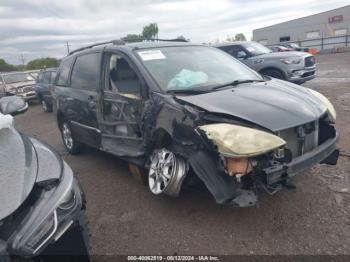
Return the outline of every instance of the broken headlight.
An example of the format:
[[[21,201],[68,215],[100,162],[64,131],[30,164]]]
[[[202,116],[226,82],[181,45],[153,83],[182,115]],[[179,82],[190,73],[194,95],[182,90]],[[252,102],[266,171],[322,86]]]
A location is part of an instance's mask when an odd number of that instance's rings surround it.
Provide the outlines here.
[[[309,92],[311,93],[315,96],[327,107],[329,119],[332,123],[335,123],[336,119],[336,112],[334,107],[330,101],[322,94],[312,89],[308,88]]]
[[[255,129],[231,124],[222,123],[218,124],[211,124],[198,127],[200,129],[204,131],[209,139],[213,141],[218,148],[218,150],[223,156],[228,157],[250,157],[260,155],[268,152],[285,145],[286,143],[283,139],[270,133]]]

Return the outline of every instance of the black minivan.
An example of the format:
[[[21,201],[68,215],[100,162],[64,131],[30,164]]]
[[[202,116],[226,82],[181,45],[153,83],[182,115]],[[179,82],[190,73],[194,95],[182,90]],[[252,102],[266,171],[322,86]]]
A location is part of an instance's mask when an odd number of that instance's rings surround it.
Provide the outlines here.
[[[256,188],[262,187],[272,194],[285,187],[292,187],[292,178],[298,173],[318,163],[336,164],[338,156],[336,147],[337,135],[335,127],[336,112],[327,98],[314,90],[273,78],[262,76],[226,53],[216,48],[190,43],[162,42],[145,42],[126,44],[113,42],[93,45],[75,51],[64,58],[58,70],[53,94],[55,100],[54,109],[65,146],[70,153],[78,153],[83,144],[114,154],[138,166],[149,170],[146,176],[152,194],[178,195],[184,182],[199,178],[214,197],[217,203],[243,207],[255,205],[257,201]]]

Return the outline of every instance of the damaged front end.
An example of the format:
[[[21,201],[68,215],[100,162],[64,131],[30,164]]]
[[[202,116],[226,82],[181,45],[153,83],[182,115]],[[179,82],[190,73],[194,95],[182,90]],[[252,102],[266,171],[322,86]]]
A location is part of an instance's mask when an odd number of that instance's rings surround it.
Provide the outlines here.
[[[290,182],[294,176],[318,163],[336,165],[339,152],[336,147],[337,137],[336,131],[327,114],[316,121],[285,130],[278,131],[274,133],[228,123],[211,124],[199,126],[196,130],[203,139],[210,149],[198,153],[190,159],[191,164],[197,174],[204,182],[218,203],[241,207],[254,206],[257,202],[257,188],[262,187],[271,195],[285,187],[290,188],[295,186]]]

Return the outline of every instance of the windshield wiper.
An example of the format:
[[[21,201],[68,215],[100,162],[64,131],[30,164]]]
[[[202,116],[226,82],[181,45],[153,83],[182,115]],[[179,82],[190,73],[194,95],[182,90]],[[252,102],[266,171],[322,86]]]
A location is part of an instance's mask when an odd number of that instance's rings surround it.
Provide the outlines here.
[[[191,89],[170,89],[166,91],[166,93],[181,94],[199,94],[208,92],[207,90]]]
[[[213,87],[212,90],[216,90],[229,86],[236,86],[240,84],[256,82],[265,82],[264,80],[254,79],[247,79],[245,80],[235,80],[235,81],[224,84],[217,86]]]

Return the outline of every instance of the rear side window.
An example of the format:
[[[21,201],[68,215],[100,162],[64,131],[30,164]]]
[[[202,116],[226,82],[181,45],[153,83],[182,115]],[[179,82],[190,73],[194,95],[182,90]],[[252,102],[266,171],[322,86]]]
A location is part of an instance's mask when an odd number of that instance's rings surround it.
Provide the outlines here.
[[[62,62],[60,66],[59,74],[56,85],[57,84],[59,86],[67,86],[68,84],[68,80],[70,68],[73,58],[74,57],[70,57],[63,61]]]
[[[71,78],[71,87],[73,88],[92,89],[96,89],[98,82],[99,71],[100,63],[100,53],[93,53],[89,54],[78,56],[74,65]]]

